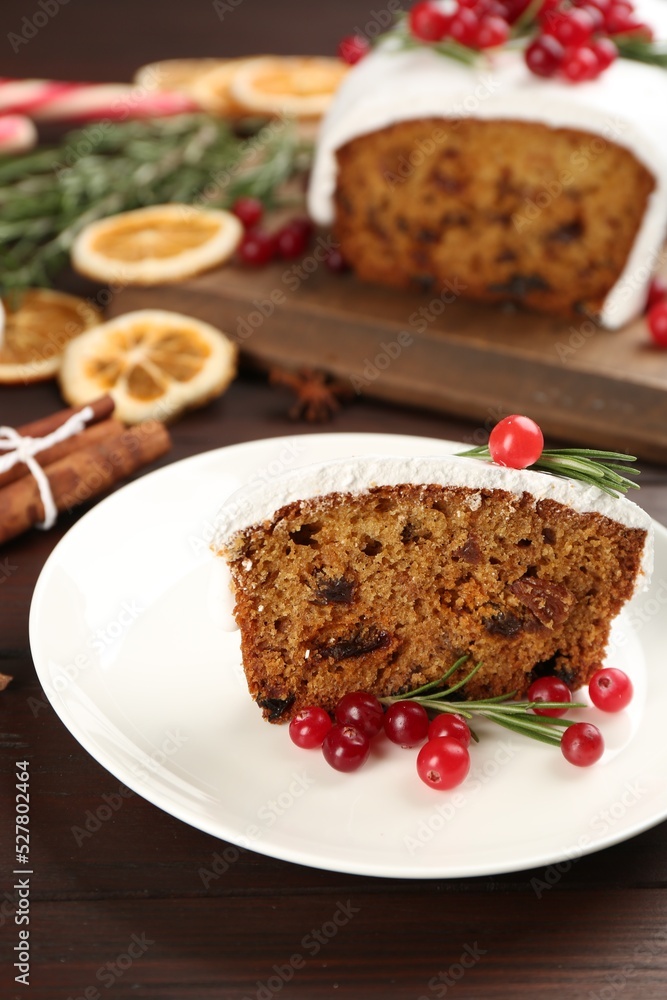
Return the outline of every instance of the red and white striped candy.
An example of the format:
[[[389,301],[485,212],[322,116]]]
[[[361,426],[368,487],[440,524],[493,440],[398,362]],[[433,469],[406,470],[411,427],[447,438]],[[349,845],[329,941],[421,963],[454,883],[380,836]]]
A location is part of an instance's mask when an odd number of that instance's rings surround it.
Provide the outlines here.
[[[72,83],[42,80],[18,80],[0,77],[0,114],[25,114],[38,121],[85,121],[102,119],[123,120],[130,118],[160,117],[197,110],[197,106],[189,97],[177,92],[149,92],[144,89],[128,84],[104,84]]]
[[[0,154],[21,152],[30,149],[37,143],[37,131],[31,119],[21,115],[0,116]]]

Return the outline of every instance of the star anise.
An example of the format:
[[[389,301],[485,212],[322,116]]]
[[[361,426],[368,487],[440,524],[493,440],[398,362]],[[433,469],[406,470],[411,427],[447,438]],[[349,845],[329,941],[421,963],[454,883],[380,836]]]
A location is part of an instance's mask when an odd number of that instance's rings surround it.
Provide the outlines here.
[[[269,384],[276,386],[283,386],[295,394],[296,400],[289,412],[290,418],[294,420],[302,419],[312,422],[324,422],[330,420],[341,408],[342,403],[351,400],[355,394],[350,385],[324,372],[306,367],[291,370],[275,367],[269,371]]]

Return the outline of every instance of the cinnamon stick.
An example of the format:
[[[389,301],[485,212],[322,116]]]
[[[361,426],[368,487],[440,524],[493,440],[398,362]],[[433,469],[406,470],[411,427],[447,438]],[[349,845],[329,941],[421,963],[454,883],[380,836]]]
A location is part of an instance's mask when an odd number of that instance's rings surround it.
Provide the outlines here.
[[[124,426],[120,421],[113,419],[107,419],[86,428],[81,432],[35,455],[36,461],[43,467],[53,463],[92,443],[112,434],[118,436],[124,430]],[[30,471],[25,463],[19,463],[0,475],[0,490],[15,481],[30,473]],[[0,456],[6,453],[0,450]]]
[[[157,421],[148,422],[104,437],[45,467],[56,506],[59,511],[69,510],[100,495],[140,468],[158,458],[170,448],[171,442],[165,426]],[[44,519],[44,511],[37,484],[33,476],[25,476],[0,490],[0,544],[24,532]]]
[[[84,409],[84,405],[58,411],[50,415],[17,428],[18,432],[23,436],[44,437],[62,426],[70,417]],[[87,404],[93,409],[93,417],[87,423],[88,427],[111,416],[115,406],[113,398],[109,395],[105,395]]]

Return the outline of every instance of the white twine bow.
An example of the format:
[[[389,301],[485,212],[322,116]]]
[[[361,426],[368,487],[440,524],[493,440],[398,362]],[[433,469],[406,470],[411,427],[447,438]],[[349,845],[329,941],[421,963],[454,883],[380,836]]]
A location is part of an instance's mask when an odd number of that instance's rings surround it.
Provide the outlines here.
[[[35,457],[39,453],[81,432],[94,415],[93,407],[87,406],[67,419],[61,426],[51,433],[41,438],[22,436],[16,429],[6,426],[0,426],[0,449],[13,449],[7,454],[0,456],[0,473],[7,472],[17,464],[24,463],[27,467],[37,483],[44,512],[44,521],[36,526],[47,531],[56,521],[58,511],[47,476]]]

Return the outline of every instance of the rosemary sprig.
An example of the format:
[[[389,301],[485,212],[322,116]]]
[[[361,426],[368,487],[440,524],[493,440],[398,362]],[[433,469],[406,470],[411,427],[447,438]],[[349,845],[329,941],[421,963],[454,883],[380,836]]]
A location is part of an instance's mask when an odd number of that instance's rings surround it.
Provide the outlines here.
[[[530,34],[536,27],[538,15],[543,5],[544,0],[530,0],[529,4],[519,16],[512,26],[512,38],[523,37]]]
[[[408,25],[408,16],[400,13],[396,18],[395,24],[388,32],[378,36],[371,42],[374,46],[390,38],[393,43],[393,50],[397,51],[419,49],[427,47],[441,55],[451,58],[467,65],[473,65],[479,60],[480,52],[459,43],[452,39],[440,42],[425,42],[415,37],[410,31]]]
[[[612,39],[616,45],[620,56],[627,59],[661,67],[667,69],[667,48],[664,43],[657,42],[626,35],[615,35]]]
[[[624,463],[632,463],[637,461],[636,457],[617,452],[580,448],[565,448],[561,449],[544,449],[539,459],[527,468],[532,470],[543,471],[562,478],[567,478],[583,482],[596,487],[613,497],[626,493],[629,489],[639,489],[639,485],[626,477],[630,475],[640,475],[640,470],[629,468]],[[486,461],[492,461],[488,446],[483,445],[456,454],[461,456],[477,458]]]
[[[479,61],[480,52],[451,40],[447,41],[428,43],[428,47],[440,55],[451,58],[466,65],[473,65]],[[399,41],[397,49],[407,50],[425,47],[424,43],[405,32],[397,32],[396,37]]]
[[[451,686],[443,687],[451,676],[458,671],[468,658],[466,654],[455,662],[439,679],[421,686],[405,694],[383,697],[379,699],[385,706],[404,700],[414,701],[430,711],[460,715],[469,721],[477,715],[516,733],[553,746],[560,746],[562,730],[574,724],[573,720],[536,715],[530,711],[536,707],[567,709],[588,707],[582,703],[514,701],[515,692],[491,698],[478,700],[450,700],[450,696],[466,685],[482,666],[481,661],[461,680]],[[477,742],[478,738],[471,728],[471,734]]]
[[[308,169],[312,148],[299,139],[291,123],[278,123],[264,136],[258,130],[262,122],[254,122],[254,134],[241,136],[221,120],[200,114],[122,123],[105,122],[69,133],[58,146],[22,155],[0,157],[0,291],[48,285],[66,262],[74,237],[87,223],[129,209],[174,201],[225,209],[240,195],[254,195],[271,207],[283,199],[282,186],[294,176]]]

